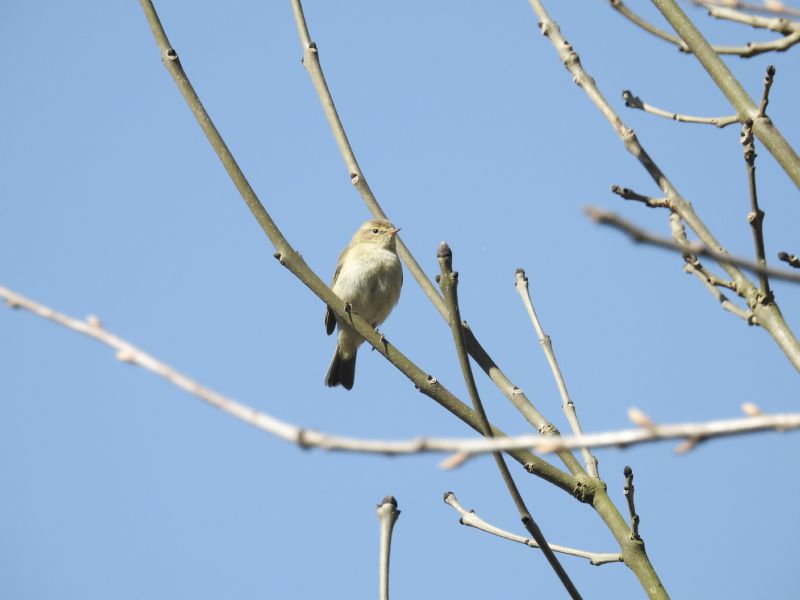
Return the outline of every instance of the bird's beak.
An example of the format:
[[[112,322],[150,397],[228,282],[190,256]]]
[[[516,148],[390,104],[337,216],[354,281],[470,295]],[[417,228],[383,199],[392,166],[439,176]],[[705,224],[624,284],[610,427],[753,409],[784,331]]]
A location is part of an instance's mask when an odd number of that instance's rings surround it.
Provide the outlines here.
[[[389,228],[388,233],[393,236],[397,234],[400,230],[400,228],[396,227],[394,227],[390,229]]]

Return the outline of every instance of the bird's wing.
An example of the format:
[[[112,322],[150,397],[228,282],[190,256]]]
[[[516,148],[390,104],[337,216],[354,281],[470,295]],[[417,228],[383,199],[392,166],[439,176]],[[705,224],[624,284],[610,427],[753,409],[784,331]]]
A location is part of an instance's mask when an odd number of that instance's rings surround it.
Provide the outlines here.
[[[335,329],[336,325],[336,316],[330,307],[326,307],[326,311],[324,320],[326,328],[327,334],[331,335]],[[340,257],[330,287],[333,288],[342,269],[343,259],[346,249]]]

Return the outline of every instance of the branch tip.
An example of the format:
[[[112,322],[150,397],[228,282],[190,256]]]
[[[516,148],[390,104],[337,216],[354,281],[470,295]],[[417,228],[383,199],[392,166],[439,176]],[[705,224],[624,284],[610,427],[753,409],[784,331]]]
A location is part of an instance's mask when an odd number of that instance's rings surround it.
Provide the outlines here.
[[[394,508],[397,508],[398,504],[396,499],[395,497],[391,495],[386,495],[382,500],[377,506],[379,508],[383,505],[387,504],[391,504]]]

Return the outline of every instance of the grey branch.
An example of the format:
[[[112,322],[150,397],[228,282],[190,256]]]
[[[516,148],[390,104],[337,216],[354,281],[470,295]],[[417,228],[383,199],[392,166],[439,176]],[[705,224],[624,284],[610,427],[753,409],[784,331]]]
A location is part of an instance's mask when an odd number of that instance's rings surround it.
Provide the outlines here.
[[[664,110],[656,107],[643,101],[628,90],[624,90],[622,96],[627,107],[641,110],[645,112],[680,122],[714,125],[719,128],[723,128],[739,121],[738,115],[733,115],[717,117],[700,117],[676,113]]]
[[[452,270],[452,252],[446,242],[441,242],[437,254],[440,270],[438,280],[448,311],[451,330],[460,366],[474,409],[482,421],[482,433],[487,438],[493,438],[490,423],[487,416],[474,379],[464,339],[464,333],[461,325],[460,308],[458,300],[458,273]],[[540,548],[549,564],[571,597],[577,600],[581,600],[581,595],[550,547],[543,533],[528,509],[501,452],[494,452],[493,457],[503,480],[519,513],[521,522]]]
[[[711,248],[700,242],[689,242],[685,244],[676,243],[672,239],[654,234],[640,228],[625,219],[618,214],[595,207],[587,207],[585,211],[588,217],[599,224],[610,226],[627,234],[634,242],[647,244],[683,254],[689,254],[710,258],[723,265],[733,265],[758,274],[764,274],[770,277],[795,283],[800,283],[800,275],[786,270],[763,266],[752,260],[731,255]]]
[[[777,0],[766,0],[761,4],[731,0],[691,0],[695,5],[709,9],[713,7],[722,7],[745,11],[791,17],[800,17],[800,9],[789,6]]]
[[[517,269],[515,276],[515,287],[529,315],[538,339],[549,365],[560,394],[562,402],[562,409],[569,423],[574,435],[578,436],[583,435],[574,404],[568,392],[564,378],[555,356],[550,336],[545,333],[537,315],[530,296],[528,279],[523,269]],[[599,478],[597,466],[597,460],[587,448],[583,448],[582,453],[587,471],[593,478]]]
[[[735,55],[747,58],[768,52],[781,52],[800,42],[800,24],[787,19],[759,17],[724,8],[708,7],[709,14],[714,17],[748,24],[754,27],[768,29],[783,34],[783,37],[764,42],[749,42],[739,46],[709,45],[715,53],[723,55]],[[680,37],[670,33],[652,24],[630,9],[620,0],[610,0],[611,6],[630,21],[653,35],[678,47],[681,52],[688,53],[692,51],[689,45]]]
[[[386,496],[377,507],[377,515],[380,521],[379,573],[379,596],[380,600],[389,600],[389,567],[392,535],[394,526],[401,512],[397,508],[397,500],[392,496]]]
[[[341,318],[349,319],[354,329],[376,350],[411,380],[419,391],[434,400],[460,419],[475,429],[480,427],[476,414],[430,374],[425,372],[391,344],[366,321],[357,314],[350,312],[344,304],[307,264],[302,257],[289,243],[263,205],[242,171],[204,107],[181,64],[176,51],[171,45],[151,0],[139,0],[158,47],[165,67],[172,77],[196,119],[251,212],[276,249],[274,257]],[[527,451],[516,451],[511,454],[513,458],[525,466],[528,471],[556,485],[570,494],[575,488],[575,478]],[[497,435],[504,435],[498,428]],[[314,49],[309,44],[309,51]]]
[[[729,299],[723,292],[719,290],[719,286],[724,286],[724,282],[719,281],[715,276],[709,273],[698,261],[697,263],[689,262],[684,266],[684,270],[698,278],[712,295],[720,304],[723,309],[740,318],[750,325],[757,325],[757,322],[752,311],[742,308]]]
[[[636,429],[569,437],[542,438],[534,435],[488,439],[482,438],[418,438],[401,441],[371,440],[333,435],[301,427],[281,420],[228,398],[213,390],[204,386],[107,330],[97,317],[91,316],[85,320],[76,319],[28,299],[0,285],[0,296],[10,308],[24,309],[40,317],[92,338],[114,349],[118,360],[143,368],[164,378],[174,385],[243,422],[287,442],[306,448],[318,448],[331,451],[392,455],[415,454],[427,452],[478,454],[517,448],[531,448],[541,453],[585,447],[620,447],[668,439],[711,438],[771,430],[780,431],[800,428],[800,413],[758,415],[744,419],[723,420],[696,424],[660,425],[646,429]]]
[[[503,530],[489,523],[476,514],[474,510],[465,510],[453,492],[445,492],[443,501],[460,514],[460,523],[499,537],[525,545],[531,548],[539,548],[538,544],[532,539]],[[553,551],[587,559],[592,564],[598,566],[610,563],[623,561],[620,553],[596,553],[554,544],[549,544]]]
[[[631,520],[631,540],[641,540],[638,530],[640,519],[635,509],[634,497],[633,472],[631,466],[625,466],[624,473],[626,480],[624,488],[624,494],[628,505],[629,513]]]
[[[303,63],[310,77],[352,182],[370,212],[378,218],[388,218],[369,185],[356,157],[338,113],[333,97],[326,81],[319,57],[319,47],[312,41],[301,0],[291,0],[297,31],[303,51]],[[532,426],[545,436],[559,436],[559,430],[541,414],[520,388],[511,381],[482,346],[469,327],[463,324],[465,341],[470,355],[498,388]],[[415,257],[398,237],[398,254],[426,295],[444,319],[448,319],[447,309],[443,299],[422,269]],[[563,451],[558,456],[572,475],[578,475],[582,470],[579,463],[572,453]]]

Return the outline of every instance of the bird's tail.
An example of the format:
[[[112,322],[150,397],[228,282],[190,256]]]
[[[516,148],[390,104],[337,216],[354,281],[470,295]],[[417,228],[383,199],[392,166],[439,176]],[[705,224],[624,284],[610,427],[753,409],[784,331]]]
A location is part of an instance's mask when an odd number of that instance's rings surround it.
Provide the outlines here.
[[[348,358],[343,358],[341,354],[338,345],[325,378],[325,386],[332,387],[339,385],[350,391],[353,387],[354,381],[356,358],[355,351],[352,356]]]

